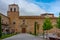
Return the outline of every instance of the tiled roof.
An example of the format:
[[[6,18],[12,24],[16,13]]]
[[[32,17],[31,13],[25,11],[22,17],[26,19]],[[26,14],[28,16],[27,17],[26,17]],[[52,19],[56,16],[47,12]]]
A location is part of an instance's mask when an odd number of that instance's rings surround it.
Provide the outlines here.
[[[5,16],[3,17],[10,18],[6,16],[1,13],[0,14],[0,15]]]
[[[43,13],[45,14],[40,14],[43,15],[55,15],[51,13]]]
[[[18,18],[23,19],[40,19],[41,18],[42,19],[47,17],[35,16],[21,16]],[[58,17],[49,17],[55,19]]]

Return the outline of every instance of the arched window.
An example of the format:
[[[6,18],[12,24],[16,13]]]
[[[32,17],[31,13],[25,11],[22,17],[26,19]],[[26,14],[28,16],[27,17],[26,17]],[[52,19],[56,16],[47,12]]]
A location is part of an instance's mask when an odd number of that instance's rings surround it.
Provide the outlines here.
[[[14,12],[16,12],[16,8],[14,8]]]
[[[12,11],[12,8],[10,8],[10,11]]]

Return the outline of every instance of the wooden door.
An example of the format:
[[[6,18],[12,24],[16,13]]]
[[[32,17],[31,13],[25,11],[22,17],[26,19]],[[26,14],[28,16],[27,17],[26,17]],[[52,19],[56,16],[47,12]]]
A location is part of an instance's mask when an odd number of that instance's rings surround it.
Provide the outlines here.
[[[26,28],[22,28],[22,33],[26,33]]]

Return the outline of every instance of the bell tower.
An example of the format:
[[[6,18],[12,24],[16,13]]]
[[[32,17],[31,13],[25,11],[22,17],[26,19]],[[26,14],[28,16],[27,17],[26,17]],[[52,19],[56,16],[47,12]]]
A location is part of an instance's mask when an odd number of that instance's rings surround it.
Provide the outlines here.
[[[8,17],[18,17],[19,15],[19,8],[17,4],[11,4],[10,6],[9,4],[8,11],[7,15],[8,13]]]
[[[9,16],[10,21],[10,25],[12,30],[14,30],[14,32],[17,32],[19,23],[19,6],[16,4],[13,4],[9,5],[7,13],[8,18]]]

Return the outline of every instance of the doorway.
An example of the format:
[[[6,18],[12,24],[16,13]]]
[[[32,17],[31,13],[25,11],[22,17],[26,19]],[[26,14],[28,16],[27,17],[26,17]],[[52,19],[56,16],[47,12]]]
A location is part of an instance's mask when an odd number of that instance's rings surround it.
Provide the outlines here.
[[[26,33],[26,28],[22,28],[22,33]]]

